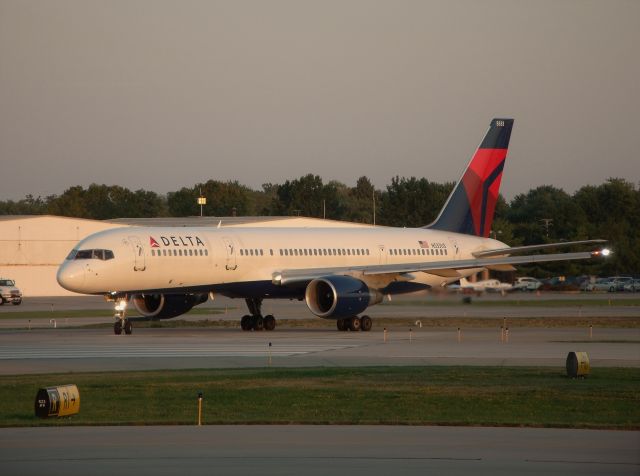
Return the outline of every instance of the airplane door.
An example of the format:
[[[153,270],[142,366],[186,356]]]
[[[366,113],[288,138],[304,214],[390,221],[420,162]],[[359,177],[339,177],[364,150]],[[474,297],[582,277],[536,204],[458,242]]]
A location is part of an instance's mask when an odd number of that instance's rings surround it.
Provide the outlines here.
[[[237,269],[236,248],[235,244],[233,239],[229,237],[223,237],[222,239],[226,249],[226,270],[233,270]]]
[[[379,250],[379,264],[386,264],[387,262],[387,255],[385,251],[385,245],[380,245],[378,246]]]
[[[134,271],[144,271],[146,268],[146,261],[145,250],[138,236],[129,236],[128,238],[134,252]]]
[[[456,238],[452,237],[449,236],[448,239],[451,246],[450,250],[451,250],[453,259],[459,259],[460,252],[460,248]]]

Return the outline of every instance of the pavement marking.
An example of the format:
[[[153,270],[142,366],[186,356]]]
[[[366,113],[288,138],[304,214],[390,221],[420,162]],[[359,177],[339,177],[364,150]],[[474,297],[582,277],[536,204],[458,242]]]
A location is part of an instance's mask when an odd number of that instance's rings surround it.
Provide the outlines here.
[[[155,358],[172,357],[246,356],[250,357],[270,354],[274,356],[286,356],[306,354],[357,347],[356,345],[280,344],[273,346],[269,350],[265,344],[257,345],[253,344],[240,346],[225,344],[203,345],[186,345],[168,346],[164,342],[163,345],[153,346],[138,346],[134,345],[118,346],[74,346],[70,348],[63,346],[45,346],[34,348],[0,348],[0,360],[45,359],[60,359],[146,357]]]

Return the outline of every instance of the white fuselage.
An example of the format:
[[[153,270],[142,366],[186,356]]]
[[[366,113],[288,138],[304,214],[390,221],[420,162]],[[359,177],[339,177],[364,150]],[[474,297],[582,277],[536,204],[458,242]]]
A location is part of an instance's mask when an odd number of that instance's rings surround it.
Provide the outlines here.
[[[309,270],[372,266],[390,264],[448,261],[474,258],[472,252],[502,248],[507,245],[492,239],[435,230],[378,227],[360,228],[235,228],[127,227],[97,233],[80,242],[74,250],[107,250],[113,252],[113,258],[99,253],[100,259],[74,259],[66,259],[58,273],[58,280],[63,287],[79,293],[96,294],[143,292],[147,291],[176,292],[212,291],[235,297],[245,297],[256,294],[266,297],[284,297],[287,293],[278,293],[275,278],[278,273],[289,270]],[[475,272],[479,269],[463,269],[456,277],[419,272],[412,276],[412,282],[439,287]],[[398,275],[360,276],[371,288],[380,289],[396,279]]]

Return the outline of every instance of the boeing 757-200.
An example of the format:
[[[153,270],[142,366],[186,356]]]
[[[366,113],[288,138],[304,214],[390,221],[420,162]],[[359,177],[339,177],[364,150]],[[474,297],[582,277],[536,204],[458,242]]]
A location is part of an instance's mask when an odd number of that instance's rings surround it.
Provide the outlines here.
[[[526,255],[522,253],[558,246],[603,243],[599,240],[520,247],[512,247],[489,237],[513,123],[513,119],[495,119],[435,221],[422,228],[361,227],[331,228],[287,228],[125,227],[96,233],[79,242],[59,268],[57,279],[62,288],[79,293],[104,295],[116,302],[115,334],[131,333],[132,323],[125,315],[126,304],[131,301],[141,316],[154,319],[169,319],[185,313],[217,293],[228,297],[245,299],[250,313],[241,319],[243,330],[273,330],[277,324],[273,315],[262,316],[262,300],[280,298],[304,300],[310,311],[318,317],[336,320],[338,330],[371,330],[371,318],[361,314],[370,306],[381,302],[384,296],[443,286],[486,269],[509,270],[516,264],[591,258],[604,253],[600,251]]]

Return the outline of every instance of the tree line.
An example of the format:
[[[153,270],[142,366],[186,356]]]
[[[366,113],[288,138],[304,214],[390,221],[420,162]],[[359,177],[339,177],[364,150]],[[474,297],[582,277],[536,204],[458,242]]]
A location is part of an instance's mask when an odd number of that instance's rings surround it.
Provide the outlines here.
[[[209,181],[162,195],[144,190],[133,191],[120,186],[93,184],[87,187],[73,186],[61,194],[43,198],[30,195],[19,201],[0,201],[0,215],[35,215],[44,214],[95,219],[158,217],[181,217],[199,215],[200,209],[196,199],[201,195],[208,199],[202,213],[207,216],[301,216],[366,223],[391,226],[420,227],[433,221],[454,186],[454,182],[438,183],[422,178],[394,177],[384,190],[376,189],[367,177],[360,177],[353,188],[335,180],[325,183],[318,175],[309,174],[280,184],[265,183],[260,190],[254,190],[236,181]],[[640,190],[637,185],[620,178],[612,178],[597,186],[584,186],[572,194],[550,185],[539,186],[515,197],[509,203],[500,195],[492,230],[492,236],[512,246],[559,241],[570,241],[597,238],[608,239],[614,252],[611,258],[598,264],[562,263],[518,268],[534,275],[565,274],[640,274]]]

